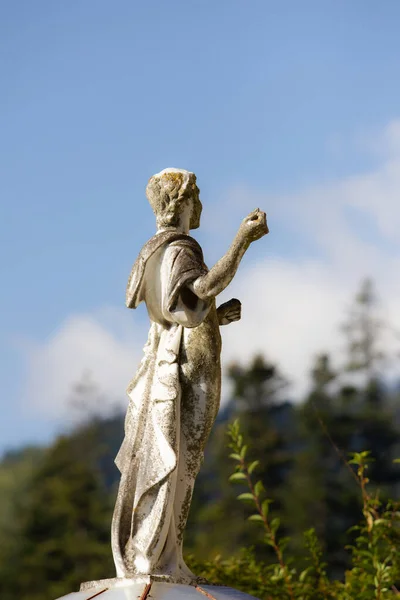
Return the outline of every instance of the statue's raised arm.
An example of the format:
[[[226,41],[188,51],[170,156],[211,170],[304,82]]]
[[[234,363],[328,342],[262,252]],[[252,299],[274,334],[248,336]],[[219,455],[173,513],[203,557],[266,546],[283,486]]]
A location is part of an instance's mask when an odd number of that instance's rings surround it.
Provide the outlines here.
[[[149,179],[146,193],[157,220],[157,232],[143,247],[132,269],[127,288],[126,303],[129,308],[136,308],[141,302],[145,303],[151,324],[148,340],[140,366],[128,389],[129,403],[125,424],[125,437],[115,462],[121,472],[121,480],[113,518],[112,547],[118,578],[196,584],[197,578],[184,563],[182,552],[183,534],[188,514],[195,480],[201,465],[205,445],[219,408],[221,379],[220,357],[221,343],[219,328],[240,318],[241,303],[234,299],[216,308],[215,299],[231,282],[250,243],[268,233],[265,214],[257,209],[243,220],[228,252],[208,271],[200,246],[189,234],[189,230],[199,228],[202,209],[195,174],[183,170],[167,169]]]
[[[227,253],[223,256],[207,274],[200,277],[193,283],[193,288],[197,296],[204,298],[215,297],[219,294],[229,285],[237,271],[239,264],[251,242],[259,239],[269,232],[265,213],[256,209],[243,220],[231,246]]]

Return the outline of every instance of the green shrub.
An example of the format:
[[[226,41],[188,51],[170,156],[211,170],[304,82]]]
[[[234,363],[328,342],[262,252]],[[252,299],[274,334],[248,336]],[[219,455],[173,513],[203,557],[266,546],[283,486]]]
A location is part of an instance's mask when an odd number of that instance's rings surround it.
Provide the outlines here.
[[[244,485],[246,489],[238,495],[238,500],[251,505],[254,509],[248,520],[263,529],[263,541],[270,547],[272,559],[268,563],[257,560],[252,549],[243,549],[239,556],[224,560],[217,556],[213,561],[199,563],[191,556],[188,561],[195,572],[213,583],[238,588],[263,600],[386,600],[400,597],[398,589],[400,582],[400,503],[391,500],[383,502],[379,498],[379,493],[373,494],[369,491],[367,472],[372,459],[367,452],[353,453],[347,464],[359,486],[362,503],[362,521],[350,529],[356,534],[354,543],[346,547],[351,556],[351,564],[343,580],[329,580],[320,544],[314,529],[304,532],[304,549],[308,566],[301,570],[297,568],[287,548],[290,539],[280,536],[280,518],[270,515],[270,506],[274,501],[268,497],[262,481],[255,476],[260,461],[247,459],[248,446],[243,439],[238,419],[228,429],[230,456],[236,463],[236,468],[229,480],[234,484]]]

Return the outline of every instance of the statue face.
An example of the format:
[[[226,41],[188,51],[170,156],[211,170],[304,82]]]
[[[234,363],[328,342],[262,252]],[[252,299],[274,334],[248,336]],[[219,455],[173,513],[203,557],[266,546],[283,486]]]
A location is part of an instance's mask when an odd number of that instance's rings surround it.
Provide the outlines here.
[[[197,183],[193,183],[191,187],[192,187],[192,192],[190,198],[192,204],[192,208],[190,222],[190,229],[195,229],[199,228],[202,209],[202,204],[199,195],[200,191],[196,184]]]

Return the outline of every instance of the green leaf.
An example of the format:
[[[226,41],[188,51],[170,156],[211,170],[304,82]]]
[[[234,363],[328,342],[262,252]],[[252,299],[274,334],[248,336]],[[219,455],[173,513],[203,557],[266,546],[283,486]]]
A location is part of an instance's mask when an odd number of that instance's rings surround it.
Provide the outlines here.
[[[350,465],[351,464],[355,464],[360,466],[364,465],[369,462],[373,462],[373,460],[370,455],[372,451],[363,451],[361,452],[355,452],[349,453],[352,458],[348,461]]]
[[[394,463],[400,464],[400,458],[397,458],[393,460],[393,464]]]
[[[244,473],[242,472],[235,472],[237,473],[233,473],[229,478],[230,483],[231,482],[246,481],[246,477]]]
[[[229,457],[235,460],[240,461],[241,461],[241,458],[239,454],[233,453],[229,455]]]
[[[373,526],[375,527],[381,525],[385,525],[389,523],[387,519],[379,518],[373,521]]]
[[[265,518],[266,517],[268,516],[269,508],[269,504],[270,504],[273,502],[269,499],[267,499],[262,502],[262,512]]]
[[[253,514],[247,519],[250,521],[256,521],[263,522],[263,518],[258,514]]]
[[[275,534],[278,529],[280,525],[280,520],[277,516],[276,518],[274,518],[270,524],[270,527],[273,533]]]
[[[241,449],[240,454],[240,458],[243,459],[245,458],[247,450],[247,446],[245,444]]]
[[[268,537],[265,538],[265,543],[270,546],[273,547],[275,546],[274,540],[272,538]]]
[[[254,490],[255,495],[258,497],[265,489],[261,480],[259,480],[256,484]]]
[[[243,501],[250,501],[254,502],[255,501],[253,495],[250,493],[243,493],[238,496],[237,497],[238,500]]]
[[[283,537],[285,538],[280,538],[279,542],[279,546],[281,550],[281,552],[283,552],[290,541],[290,538],[288,537]],[[292,559],[288,558],[287,561],[288,562]]]
[[[252,474],[254,470],[258,467],[260,461],[256,460],[249,465],[248,469],[248,473],[251,474]]]
[[[309,567],[302,571],[299,576],[299,580],[300,582],[304,582],[305,579],[312,568],[313,567]]]

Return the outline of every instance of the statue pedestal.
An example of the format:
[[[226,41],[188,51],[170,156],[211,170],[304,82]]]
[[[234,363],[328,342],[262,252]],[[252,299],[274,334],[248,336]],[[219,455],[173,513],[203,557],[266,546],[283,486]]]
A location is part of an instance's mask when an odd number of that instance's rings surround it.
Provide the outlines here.
[[[151,584],[132,582],[125,580],[121,580],[121,583],[114,584],[114,586],[109,588],[105,587],[95,587],[74,593],[69,594],[56,600],[208,600],[255,600],[253,596],[228,587],[208,585],[196,586],[181,584],[155,582]]]

